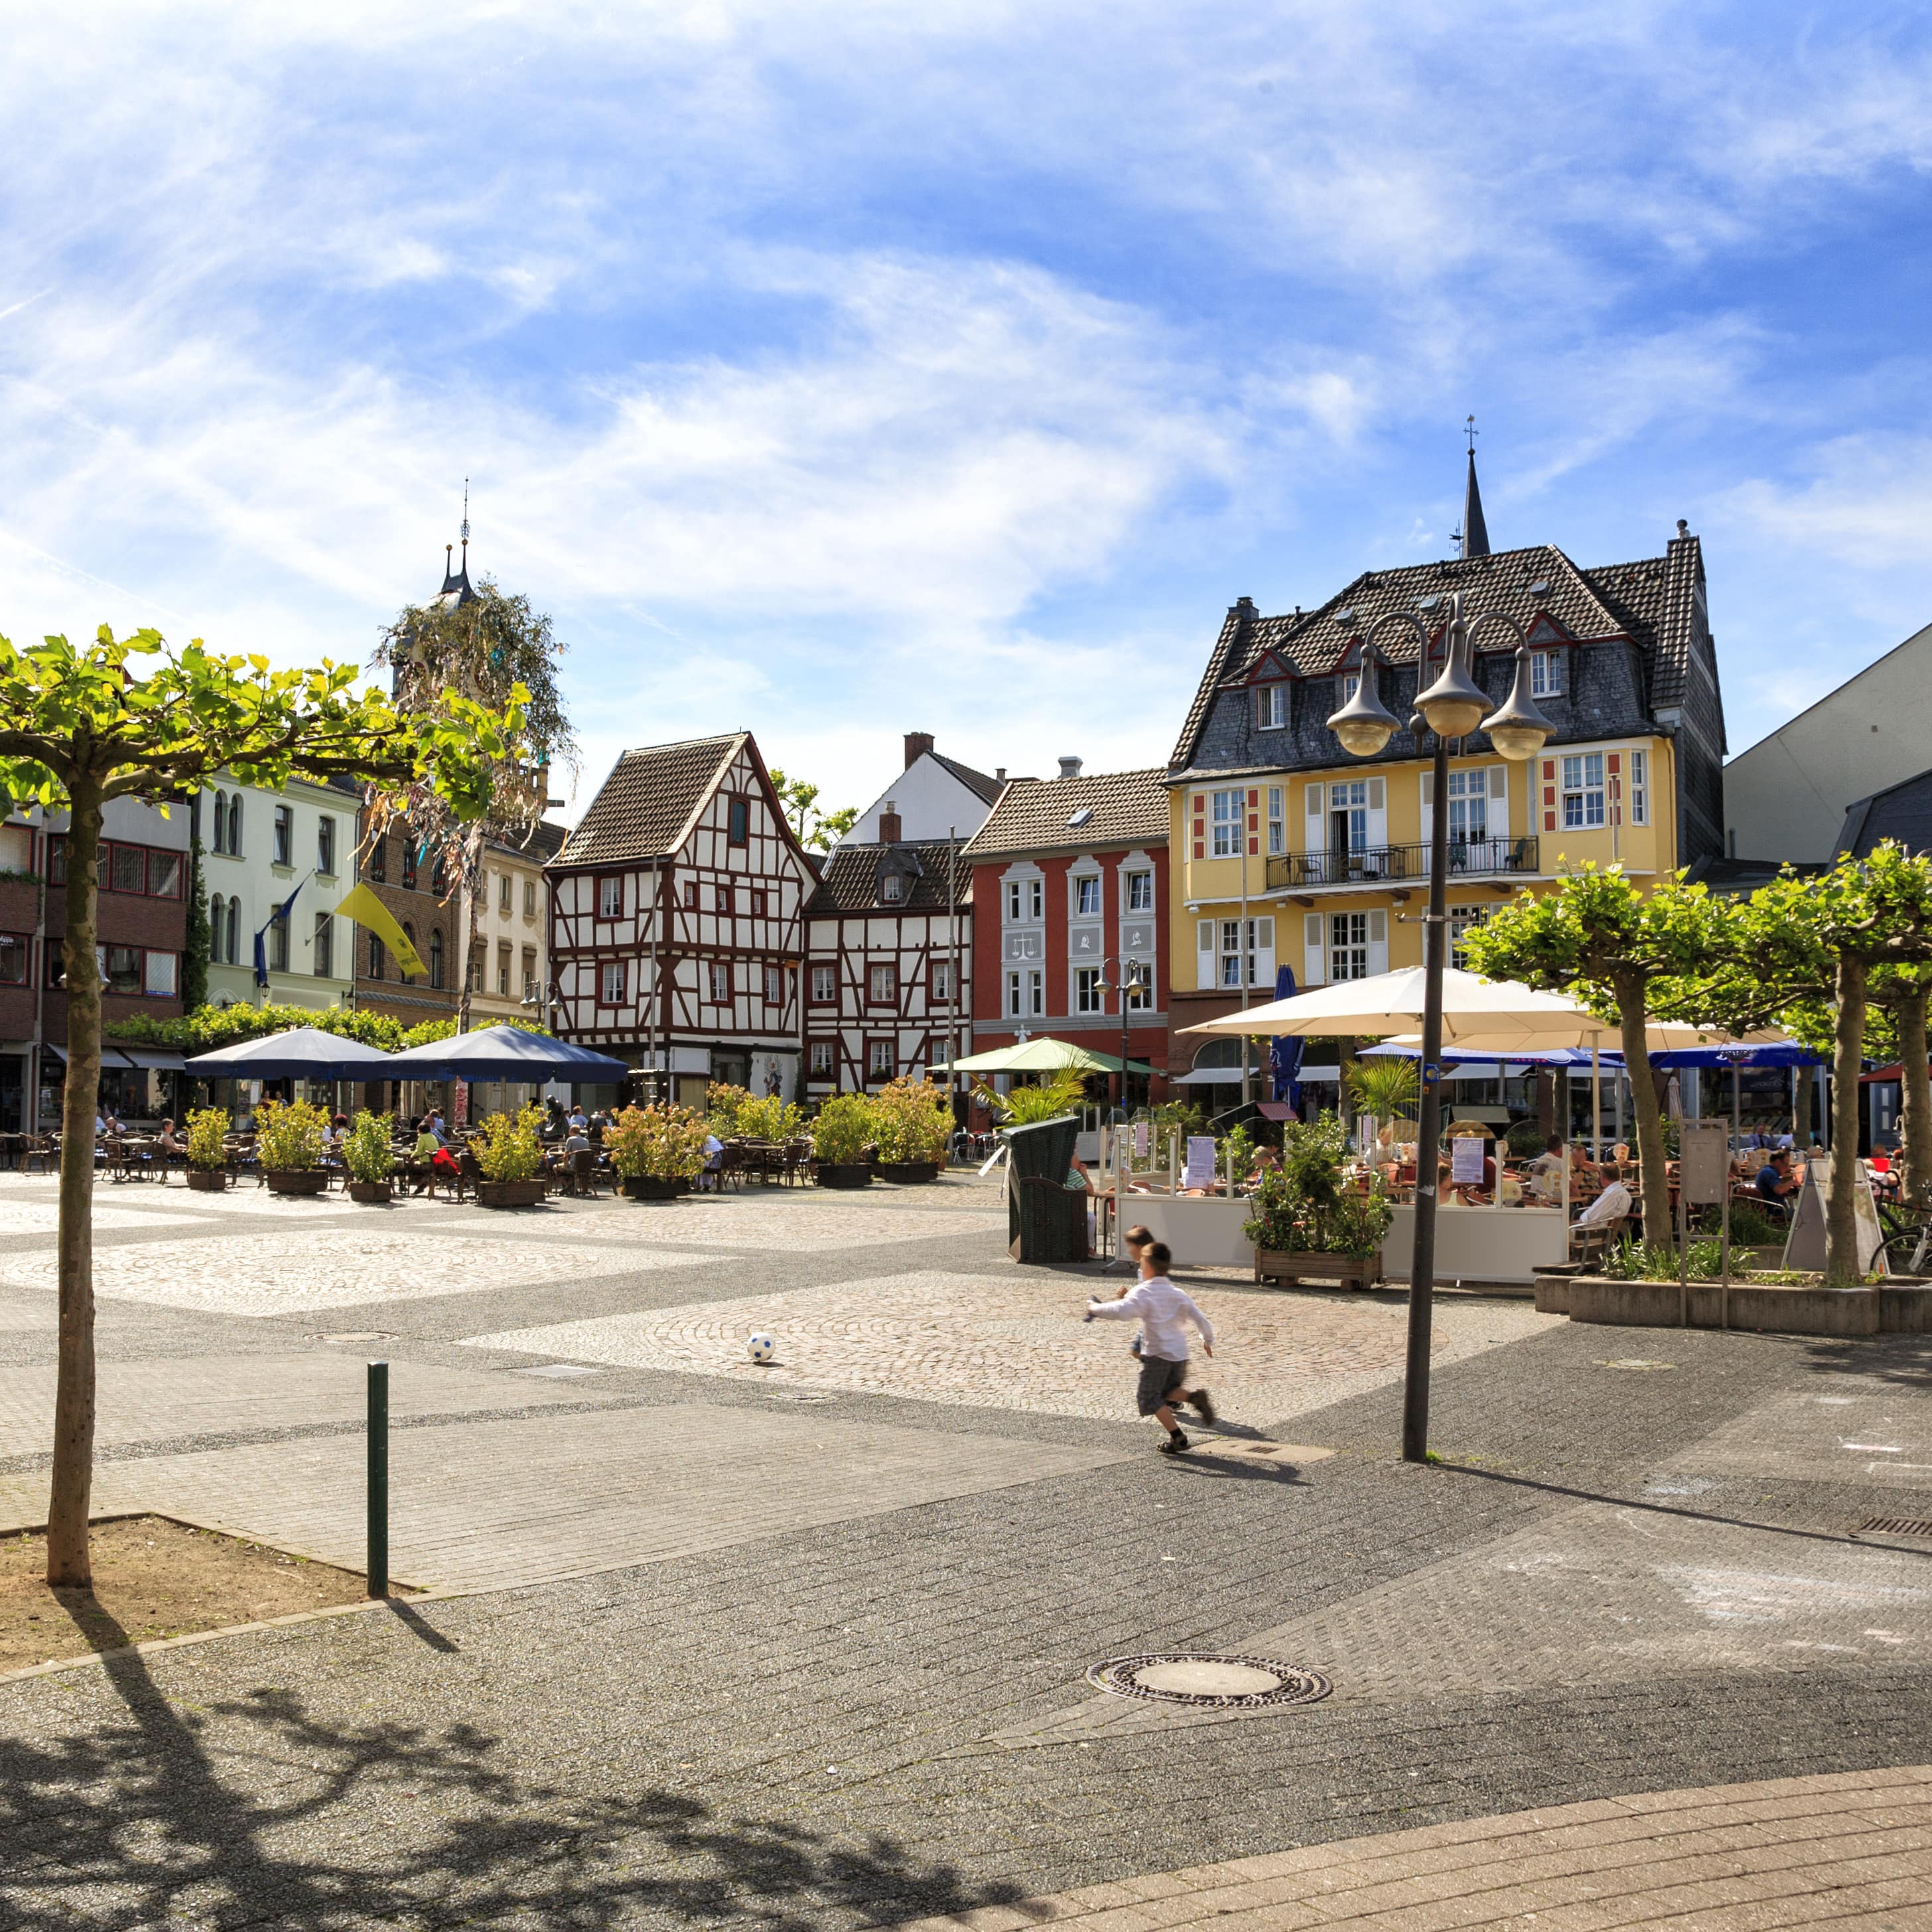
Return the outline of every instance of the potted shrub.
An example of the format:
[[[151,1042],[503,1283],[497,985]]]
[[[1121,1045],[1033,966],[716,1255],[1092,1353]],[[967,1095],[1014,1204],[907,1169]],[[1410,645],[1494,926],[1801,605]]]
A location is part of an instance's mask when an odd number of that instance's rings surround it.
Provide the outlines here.
[[[711,1127],[694,1111],[670,1102],[625,1108],[605,1130],[602,1141],[626,1196],[636,1200],[668,1202],[686,1192],[706,1164]]]
[[[226,1110],[212,1107],[190,1111],[186,1117],[187,1141],[187,1178],[189,1188],[198,1191],[220,1191],[229,1186],[231,1178],[226,1166],[226,1135],[230,1126],[230,1116]]]
[[[782,1144],[799,1134],[804,1124],[804,1109],[796,1104],[784,1102],[776,1094],[759,1097],[746,1096],[735,1110],[734,1132],[743,1138]],[[723,1138],[713,1113],[711,1129]]]
[[[540,1204],[548,1192],[542,1174],[542,1151],[539,1130],[544,1119],[544,1109],[532,1103],[514,1114],[498,1113],[480,1124],[475,1154],[483,1177],[476,1185],[478,1204],[494,1208],[514,1208]]]
[[[706,1088],[705,1114],[710,1132],[722,1140],[736,1137],[747,1131],[741,1124],[741,1114],[747,1105],[754,1103],[754,1097],[747,1088],[724,1082],[712,1082]]]
[[[869,1185],[872,1171],[866,1152],[874,1138],[877,1126],[874,1103],[863,1094],[841,1093],[825,1100],[811,1126],[817,1184],[826,1187],[856,1188]]]
[[[391,1142],[392,1118],[365,1108],[356,1113],[344,1143],[344,1160],[349,1177],[346,1190],[352,1199],[366,1204],[386,1202],[392,1199],[394,1158]]]
[[[944,1091],[930,1081],[916,1083],[902,1077],[890,1082],[874,1098],[879,1173],[886,1180],[902,1184],[924,1184],[934,1180],[946,1160],[952,1130],[952,1118]]]
[[[1381,1278],[1380,1246],[1393,1217],[1393,1208],[1378,1177],[1370,1176],[1366,1190],[1358,1190],[1344,1178],[1346,1137],[1338,1116],[1324,1113],[1311,1124],[1285,1124],[1280,1168],[1263,1172],[1252,1198],[1253,1211],[1243,1232],[1256,1245],[1256,1278],[1292,1281],[1312,1277],[1370,1286]]]
[[[328,1118],[324,1111],[305,1101],[286,1103],[265,1100],[256,1109],[256,1148],[260,1166],[271,1191],[286,1195],[317,1195],[326,1190],[328,1176],[321,1163]]]

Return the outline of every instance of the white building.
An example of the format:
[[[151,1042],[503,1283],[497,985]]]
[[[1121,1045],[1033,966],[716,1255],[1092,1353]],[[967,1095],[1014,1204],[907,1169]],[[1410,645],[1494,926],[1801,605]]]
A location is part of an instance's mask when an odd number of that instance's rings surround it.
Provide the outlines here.
[[[1928,625],[1724,766],[1724,790],[1728,856],[1773,862],[1830,862],[1850,806],[1924,772],[1932,756],[1932,625]]]
[[[956,835],[963,844],[984,822],[1006,782],[1005,767],[991,777],[937,752],[932,734],[915,732],[904,734],[904,766],[898,778],[861,814],[841,844],[870,846],[885,842],[943,843]],[[881,815],[896,819],[899,830],[889,838],[881,829]]]
[[[550,976],[547,940],[549,910],[544,864],[560,850],[566,836],[565,827],[540,821],[526,844],[490,842],[486,846],[470,963],[472,1024],[488,1018],[542,1017],[542,988]]]
[[[321,1010],[350,1004],[353,982],[355,932],[352,923],[335,916],[334,908],[355,884],[358,790],[294,778],[279,792],[238,784],[221,774],[193,802],[193,822],[200,846],[210,932],[208,997],[213,1004],[277,1003]],[[254,942],[260,932],[268,984],[257,984]],[[295,901],[285,921],[279,914],[292,894]]]

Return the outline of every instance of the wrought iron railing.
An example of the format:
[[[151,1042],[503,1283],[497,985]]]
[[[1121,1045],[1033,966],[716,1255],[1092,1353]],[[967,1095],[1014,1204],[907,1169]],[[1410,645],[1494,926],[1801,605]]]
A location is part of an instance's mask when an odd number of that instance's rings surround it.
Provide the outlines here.
[[[1419,844],[1278,855],[1267,860],[1267,884],[1270,890],[1304,890],[1427,880],[1430,871],[1431,847]],[[1469,840],[1451,839],[1448,848],[1448,878],[1535,873],[1538,868],[1538,840],[1533,836]]]

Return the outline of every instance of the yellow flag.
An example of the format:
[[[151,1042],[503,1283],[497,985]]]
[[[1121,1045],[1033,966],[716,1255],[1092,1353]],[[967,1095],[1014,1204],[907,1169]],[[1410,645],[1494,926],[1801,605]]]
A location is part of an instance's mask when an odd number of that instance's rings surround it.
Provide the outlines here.
[[[358,885],[333,908],[334,911],[375,932],[390,950],[405,974],[427,976],[424,966],[416,949],[388,910],[367,885]]]

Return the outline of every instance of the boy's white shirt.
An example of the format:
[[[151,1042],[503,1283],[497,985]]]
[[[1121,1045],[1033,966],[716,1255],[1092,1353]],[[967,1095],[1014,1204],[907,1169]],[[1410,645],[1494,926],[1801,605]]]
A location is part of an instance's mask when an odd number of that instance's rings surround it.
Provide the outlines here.
[[[1169,1360],[1186,1361],[1190,1355],[1186,1324],[1191,1322],[1210,1348],[1215,1338],[1212,1324],[1192,1298],[1164,1275],[1142,1279],[1126,1295],[1111,1302],[1089,1301],[1090,1312],[1096,1319],[1138,1320],[1143,1324],[1144,1353]]]

